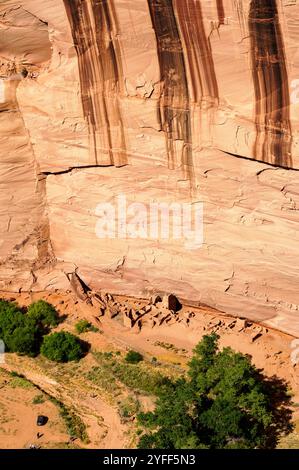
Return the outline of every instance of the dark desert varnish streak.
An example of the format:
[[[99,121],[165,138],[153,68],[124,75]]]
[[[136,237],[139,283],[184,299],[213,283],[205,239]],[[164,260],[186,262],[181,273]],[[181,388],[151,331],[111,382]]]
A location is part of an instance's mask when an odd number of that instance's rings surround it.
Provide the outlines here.
[[[147,0],[156,37],[162,88],[158,110],[161,127],[166,136],[169,167],[174,168],[177,164],[181,164],[187,172],[190,171],[192,164],[192,145],[190,103],[188,88],[184,55],[172,3],[172,0]],[[176,154],[175,140],[183,140],[183,154],[180,159]]]
[[[285,59],[285,53],[276,0],[253,0],[250,5],[249,20],[249,26],[251,45],[252,70],[255,94],[255,110],[256,140],[254,150],[254,155],[256,159],[276,165],[287,167],[292,167],[291,147],[292,139],[290,117],[290,101],[287,69]]]
[[[204,26],[201,4],[200,0],[174,0],[175,5],[180,27],[186,48],[186,53],[190,74],[193,97],[195,103],[200,104],[204,101],[210,102],[213,105],[218,102],[218,88],[211,46],[206,34]]]
[[[224,25],[225,13],[223,2],[223,0],[216,0],[217,7],[218,19],[219,25]]]
[[[112,39],[112,32],[118,29],[113,0],[64,0],[65,7],[67,12],[78,58],[82,101],[84,116],[88,123],[91,143],[91,150],[94,155],[95,163],[113,164],[120,166],[126,164],[126,148],[123,123],[118,100],[119,85],[122,80],[122,70],[120,52],[118,42]],[[104,158],[104,162],[99,160],[100,155]]]

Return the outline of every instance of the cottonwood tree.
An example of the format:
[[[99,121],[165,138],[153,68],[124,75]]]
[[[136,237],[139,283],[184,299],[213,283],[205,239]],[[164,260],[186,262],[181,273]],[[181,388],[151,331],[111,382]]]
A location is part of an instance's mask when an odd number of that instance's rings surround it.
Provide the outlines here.
[[[185,449],[192,448],[275,448],[281,434],[288,433],[292,430],[290,404],[290,399],[286,383],[275,377],[267,378],[252,364],[249,356],[234,351],[228,347],[220,350],[218,344],[219,336],[214,333],[204,337],[194,350],[194,355],[189,364],[188,375],[168,384],[159,394],[154,412],[138,414],[138,422],[145,430],[138,443],[139,448]]]

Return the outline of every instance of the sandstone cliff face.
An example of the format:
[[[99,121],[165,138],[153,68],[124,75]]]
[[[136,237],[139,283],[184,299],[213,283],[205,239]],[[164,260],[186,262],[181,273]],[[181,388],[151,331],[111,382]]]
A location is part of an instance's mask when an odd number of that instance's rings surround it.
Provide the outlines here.
[[[66,274],[75,270],[92,288],[145,296],[153,290],[172,291],[190,301],[201,301],[231,313],[270,322],[282,329],[299,334],[298,313],[298,217],[299,149],[298,143],[299,71],[298,32],[299,6],[296,0],[255,1],[251,0],[45,0],[40,4],[34,0],[5,0],[0,3],[0,129],[1,148],[0,169],[0,284],[1,289],[41,289],[69,286]],[[200,249],[192,250],[176,239],[129,238],[99,239],[95,235],[97,205],[106,202],[116,203],[118,195],[125,195],[128,203],[174,202],[204,204],[204,243]]]

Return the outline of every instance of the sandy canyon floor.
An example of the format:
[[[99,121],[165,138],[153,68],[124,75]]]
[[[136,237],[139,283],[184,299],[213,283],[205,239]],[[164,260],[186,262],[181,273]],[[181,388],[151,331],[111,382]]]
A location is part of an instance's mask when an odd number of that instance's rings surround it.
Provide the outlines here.
[[[161,304],[152,305],[148,300],[137,299],[106,294],[80,299],[72,292],[47,292],[11,294],[0,292],[0,298],[15,300],[20,306],[28,306],[32,301],[43,299],[53,304],[65,319],[56,329],[76,333],[75,324],[80,319],[85,318],[97,327],[99,331],[80,334],[80,338],[90,344],[90,351],[79,363],[55,364],[42,357],[30,358],[7,353],[0,370],[0,448],[27,448],[33,444],[42,448],[135,448],[139,431],[134,417],[139,410],[148,410],[153,407],[154,399],[151,391],[160,372],[171,377],[183,374],[194,347],[205,334],[215,331],[220,335],[220,347],[229,346],[238,351],[251,355],[253,363],[268,376],[276,376],[287,381],[293,403],[294,432],[281,440],[279,447],[299,448],[299,367],[291,359],[291,355],[296,358],[296,351],[292,342],[296,338],[265,326],[229,316],[205,306],[192,307],[185,305],[175,314]],[[128,349],[133,349],[143,354],[144,362],[131,366],[125,363],[124,356]],[[36,419],[39,414],[45,414],[49,419],[46,425],[41,428],[36,425]]]

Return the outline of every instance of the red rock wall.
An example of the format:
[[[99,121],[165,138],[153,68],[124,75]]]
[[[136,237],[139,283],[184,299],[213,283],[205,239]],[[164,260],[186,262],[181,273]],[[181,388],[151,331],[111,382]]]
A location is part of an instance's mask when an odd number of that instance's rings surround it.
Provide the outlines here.
[[[298,144],[299,70],[298,28],[299,6],[297,1],[211,0],[71,0],[3,0],[0,5],[0,138],[2,143],[0,165],[0,287],[7,289],[40,289],[68,286],[65,274],[77,268],[84,280],[94,287],[142,296],[155,289],[175,292],[186,299],[205,302],[229,312],[271,322],[283,329],[299,333],[297,318],[299,301],[297,284],[298,190],[299,148]],[[125,194],[130,202],[204,202],[204,245],[194,252],[175,240],[129,239],[99,240],[95,234],[97,204],[104,202],[114,202],[119,194]]]

